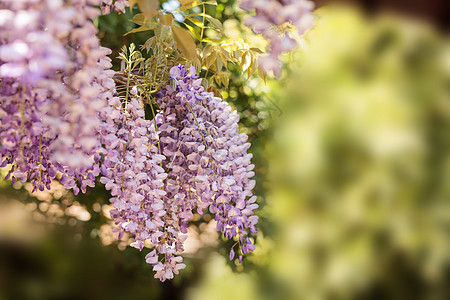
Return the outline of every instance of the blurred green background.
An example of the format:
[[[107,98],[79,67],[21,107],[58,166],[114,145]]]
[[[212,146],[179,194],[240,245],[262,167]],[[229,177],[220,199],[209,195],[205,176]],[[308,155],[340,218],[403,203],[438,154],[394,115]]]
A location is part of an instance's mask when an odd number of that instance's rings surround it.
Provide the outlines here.
[[[428,21],[411,20],[398,13],[374,12],[370,16],[353,6],[326,6],[317,10],[316,28],[306,34],[299,49],[283,58],[285,65],[282,78],[263,81],[257,77],[246,80],[235,70],[228,90],[222,89],[222,96],[241,114],[241,130],[250,136],[256,173],[260,220],[255,252],[244,259],[243,266],[227,261],[230,242],[220,240],[210,215],[201,220],[196,215],[189,230],[185,257],[187,268],[172,281],[161,283],[153,278],[152,266],[145,264],[145,254],[126,246],[128,240],[116,241],[108,215],[108,193],[100,186],[76,197],[55,183],[51,192],[39,192],[30,196],[31,186],[0,182],[0,299],[161,299],[212,300],[245,299],[450,299],[450,45],[448,36]],[[97,22],[103,44],[117,52],[124,43],[142,44],[148,37],[145,33],[121,36],[135,25],[127,21],[132,14],[102,16]],[[243,12],[237,9],[234,0],[223,1],[209,13],[223,20],[227,37],[239,37],[256,44],[262,42],[242,25]]]

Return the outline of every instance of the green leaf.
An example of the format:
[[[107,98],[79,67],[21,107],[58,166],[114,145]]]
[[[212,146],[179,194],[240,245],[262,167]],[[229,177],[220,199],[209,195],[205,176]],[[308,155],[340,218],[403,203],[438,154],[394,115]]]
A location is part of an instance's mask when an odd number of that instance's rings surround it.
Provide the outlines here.
[[[214,46],[212,45],[207,45],[203,48],[202,53],[202,57],[205,57],[214,50]]]
[[[184,24],[188,29],[195,37],[197,40],[201,41],[201,37],[199,33],[191,26],[185,23]],[[202,39],[205,40],[207,39]]]
[[[141,26],[130,31],[124,34],[124,36],[128,35],[128,34],[140,32],[151,30],[153,30],[156,26],[156,25],[155,23],[152,27],[142,26]]]
[[[223,26],[221,22],[217,19],[214,18],[210,16],[205,14],[205,16],[208,21],[209,22],[216,28],[220,31],[222,32],[223,30]]]
[[[216,68],[217,72],[220,72],[221,71],[224,64],[223,63],[222,59],[216,59]],[[219,56],[220,58],[220,55]],[[226,64],[226,61],[225,62]]]
[[[255,52],[259,54],[263,54],[264,53],[261,49],[253,47],[248,50],[251,50],[253,52]]]
[[[196,49],[197,47],[192,37],[188,31],[184,29],[177,26],[172,26],[172,30],[175,41],[178,49],[184,54],[186,58],[193,61],[197,60],[197,56]]]
[[[201,28],[205,28],[203,27],[205,26],[203,22],[199,20],[192,17],[186,17],[186,19],[187,19],[193,23],[195,25]]]
[[[127,59],[127,58],[123,52],[119,53],[119,54],[118,58],[122,59],[126,61]]]
[[[263,79],[266,84],[266,74],[259,66],[257,69],[259,77]]]
[[[224,55],[227,59],[228,60],[230,60],[231,62],[232,59],[229,52],[221,46],[219,45],[218,44],[217,49],[219,49],[223,56]]]
[[[220,73],[220,78],[222,83],[224,84],[226,89],[228,89],[229,81],[229,74],[226,72],[220,72],[219,75]]]
[[[155,34],[160,40],[164,40],[170,33],[170,28],[163,26],[157,26],[155,29]]]
[[[130,20],[130,21],[135,23],[139,25],[144,25],[148,22],[145,22],[145,18],[144,14],[140,13],[135,15],[134,15],[133,19]]]
[[[209,1],[203,2],[199,0],[179,0],[181,6],[175,10],[182,11],[184,11],[191,8],[204,4],[213,5],[217,5],[217,2],[213,0],[214,1]]]
[[[240,65],[242,69],[243,72],[245,72],[250,66],[252,62],[252,57],[251,52],[248,51],[243,54]]]
[[[220,39],[206,38],[203,39],[204,42],[215,43],[220,43],[221,41]]]
[[[221,78],[219,74],[216,74],[214,77],[215,80],[218,85],[221,85]]]
[[[216,60],[217,56],[217,53],[216,52],[212,52],[209,56],[206,57],[206,66],[208,70],[212,65],[213,65]]]
[[[196,6],[201,5],[201,1],[197,0],[181,0],[179,1],[181,5],[181,6],[175,10],[184,11],[191,8]]]
[[[248,79],[254,74],[257,69],[257,67],[256,62],[252,60],[251,64],[250,65],[248,70],[248,74],[247,79]]]

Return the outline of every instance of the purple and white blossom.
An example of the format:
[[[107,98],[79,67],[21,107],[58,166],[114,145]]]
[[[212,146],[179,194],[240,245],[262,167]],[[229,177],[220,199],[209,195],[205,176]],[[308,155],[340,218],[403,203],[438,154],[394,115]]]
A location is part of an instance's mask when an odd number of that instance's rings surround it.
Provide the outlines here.
[[[12,0],[0,2],[0,167],[11,166],[5,179],[30,181],[36,190],[50,189],[51,180],[57,178],[63,186],[77,194],[95,185],[96,177],[102,174],[101,181],[111,193],[110,201],[114,207],[110,214],[118,228],[119,238],[128,231],[136,240],[130,245],[142,251],[148,240],[154,249],[145,256],[161,281],[171,278],[185,267],[182,256],[189,222],[195,213],[204,214],[207,209],[214,215],[218,230],[227,238],[237,241],[230,251],[230,261],[237,255],[241,263],[243,254],[252,252],[255,248],[249,234],[255,234],[258,218],[253,212],[258,206],[252,191],[255,185],[252,157],[247,151],[250,145],[245,134],[239,134],[238,126],[239,116],[226,102],[205,91],[194,67],[187,70],[182,66],[172,67],[169,82],[160,92],[157,100],[158,112],[153,120],[145,119],[144,102],[135,86],[126,100],[116,96],[108,49],[101,47],[93,21],[100,14],[99,5],[105,14],[113,10],[122,11],[129,2],[120,0],[74,0],[70,1],[54,0]]]
[[[101,0],[100,6],[101,8],[102,14],[108,14],[112,12],[118,12],[125,13],[125,8],[129,6],[129,2],[126,0]]]
[[[238,129],[239,116],[226,102],[205,91],[193,66],[187,72],[183,66],[177,66],[170,69],[169,83],[160,91],[157,102],[159,110],[153,120],[145,120],[142,98],[133,92],[130,100],[110,102],[115,109],[110,115],[117,131],[107,137],[109,150],[116,153],[115,158],[103,164],[101,169],[103,176],[101,180],[112,195],[111,202],[114,207],[110,214],[118,226],[119,238],[124,231],[131,233],[135,240],[131,245],[142,250],[146,241],[149,241],[153,250],[146,255],[146,262],[152,264],[156,277],[163,281],[170,279],[185,267],[181,256],[186,238],[188,223],[196,213],[204,214],[206,210],[215,215],[218,231],[222,232],[227,239],[236,239],[237,250],[231,249],[230,259],[234,259],[235,250],[239,252],[239,261],[242,261],[242,255],[254,251],[254,246],[248,234],[257,232],[255,226],[259,218],[253,214],[258,205],[252,191],[255,185],[251,155],[247,151],[250,145],[245,134],[239,134]]]
[[[255,10],[257,15],[246,18],[245,24],[253,29],[255,33],[263,35],[270,43],[268,49],[269,55],[260,58],[258,61],[259,66],[266,72],[271,71],[278,77],[281,75],[281,63],[278,58],[282,53],[290,51],[297,47],[297,43],[287,32],[281,31],[279,27],[284,24],[289,23],[295,27],[299,34],[302,34],[313,25],[315,18],[311,11],[314,9],[314,2],[307,0],[241,0],[240,7],[247,11]]]
[[[168,240],[179,246],[177,250],[182,250],[182,243],[178,238],[182,233],[186,233],[187,222],[193,215],[194,210],[201,215],[207,208],[214,215],[217,222],[217,230],[222,232],[227,239],[235,238],[243,254],[253,251],[254,247],[248,236],[249,232],[256,233],[256,225],[258,218],[252,211],[258,207],[255,203],[256,197],[251,193],[256,181],[251,179],[254,175],[251,159],[252,155],[247,153],[249,146],[246,134],[239,134],[238,129],[239,116],[226,102],[203,89],[193,66],[186,72],[183,66],[172,67],[170,74],[170,83],[160,92],[158,102],[161,111],[157,116],[159,123],[161,152],[168,158],[162,165],[168,172],[168,176],[164,183],[166,193],[165,207],[169,209],[169,221],[173,224],[171,228],[176,234],[168,236]]]
[[[60,172],[60,181],[67,188],[73,188],[76,195],[80,190],[85,192],[87,186],[94,186],[95,177],[99,174],[99,161],[104,150],[98,132],[102,126],[101,111],[107,107],[107,99],[111,98],[115,85],[112,79],[113,71],[108,70],[111,66],[108,56],[110,50],[100,46],[99,40],[96,36],[97,30],[91,20],[99,15],[100,11],[95,7],[99,1],[72,0],[71,5],[59,0],[25,0],[21,1],[5,1],[0,4],[0,33],[2,40],[0,47],[0,155],[2,166],[13,164],[9,176],[22,181],[31,180],[35,188],[42,190],[49,187],[50,180]]]

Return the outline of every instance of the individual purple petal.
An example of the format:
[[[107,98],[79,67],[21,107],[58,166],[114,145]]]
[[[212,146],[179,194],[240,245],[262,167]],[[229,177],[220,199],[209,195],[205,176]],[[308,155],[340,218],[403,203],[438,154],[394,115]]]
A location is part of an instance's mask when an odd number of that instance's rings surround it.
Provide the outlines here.
[[[235,253],[233,249],[234,248],[231,248],[229,256],[229,260],[232,261],[234,259]]]

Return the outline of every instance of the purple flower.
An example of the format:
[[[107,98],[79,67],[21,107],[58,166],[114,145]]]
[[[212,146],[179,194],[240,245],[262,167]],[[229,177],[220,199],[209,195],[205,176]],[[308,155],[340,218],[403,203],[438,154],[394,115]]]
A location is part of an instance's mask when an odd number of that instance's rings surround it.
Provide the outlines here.
[[[91,20],[99,14],[95,1],[88,2],[80,0],[72,1],[70,6],[61,1],[25,1],[9,1],[1,4],[0,16],[0,34],[2,38],[0,49],[0,125],[0,158],[3,164],[14,164],[12,179],[17,178],[22,181],[30,180],[36,190],[50,187],[51,179],[61,175],[61,182],[67,188],[73,188],[76,194],[80,191],[85,192],[87,187],[94,186],[95,177],[99,174],[99,153],[108,153],[102,146],[102,139],[98,137],[104,126],[105,111],[114,88],[108,55],[111,51],[101,47],[96,35],[97,31]]]
[[[179,220],[188,221],[187,217],[191,217],[194,209],[201,214],[208,208],[214,214],[217,221],[217,229],[223,232],[226,238],[236,238],[242,251],[251,252],[254,248],[251,242],[247,237],[250,232],[256,233],[257,216],[253,216],[253,211],[257,206],[254,202],[256,198],[251,194],[256,181],[250,179],[254,176],[253,167],[250,160],[253,155],[246,153],[250,145],[245,134],[239,134],[238,129],[239,116],[229,105],[220,98],[214,97],[212,93],[204,92],[200,81],[195,79],[193,66],[187,74],[183,66],[178,66],[171,69],[172,80],[177,84],[162,89],[158,102],[160,109],[159,115],[164,116],[164,122],[160,127],[160,146],[167,159],[163,164],[164,168],[170,170],[165,181],[166,201],[176,208],[170,215],[178,215]],[[195,95],[188,99],[187,95]]]
[[[313,25],[315,18],[311,11],[314,9],[314,2],[307,0],[241,0],[240,7],[246,11],[255,10],[256,15],[246,18],[245,25],[251,27],[255,33],[263,35],[270,43],[268,51],[269,55],[259,59],[258,63],[264,72],[273,71],[278,78],[281,74],[281,62],[278,61],[278,57],[283,53],[295,49],[297,45],[296,41],[289,37],[285,32],[281,32],[278,26],[282,25],[286,23],[290,23],[296,28],[298,33],[302,34]]]
[[[232,261],[234,259],[235,253],[233,249],[234,248],[231,248],[229,256],[230,261]]]

